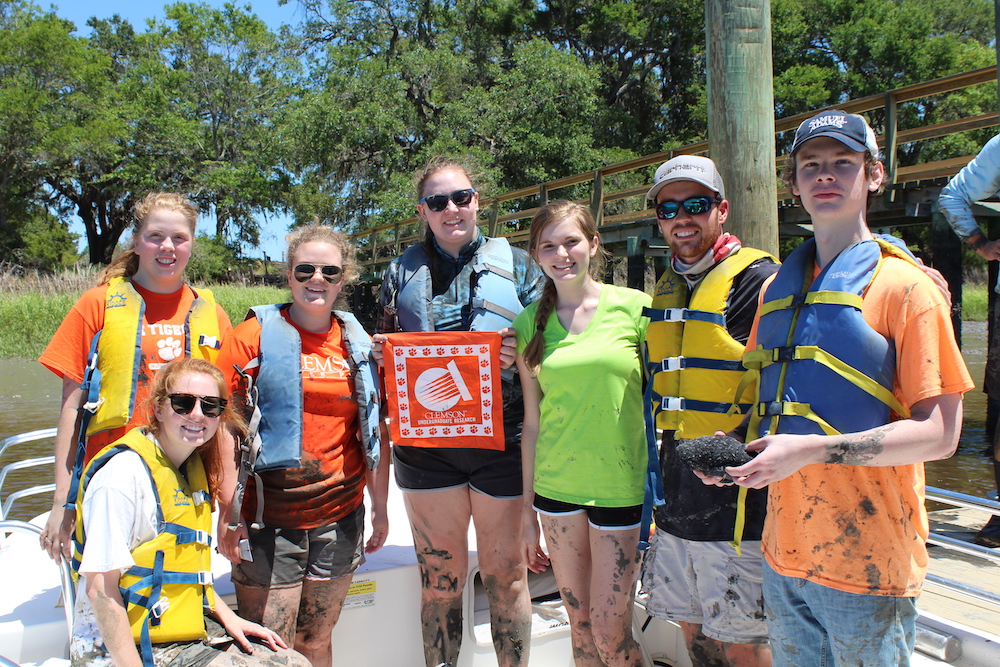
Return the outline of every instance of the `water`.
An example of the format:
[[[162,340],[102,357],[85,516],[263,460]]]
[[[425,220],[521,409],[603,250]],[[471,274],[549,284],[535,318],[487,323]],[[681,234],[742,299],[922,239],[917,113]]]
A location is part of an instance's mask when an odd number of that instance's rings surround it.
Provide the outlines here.
[[[981,391],[986,355],[986,323],[965,322],[963,326],[963,353],[977,387],[966,395],[964,425],[958,452],[950,459],[928,463],[926,467],[927,484],[979,496],[994,490],[991,457],[985,431],[986,397]],[[0,359],[0,439],[19,433],[55,426],[58,418],[61,394],[61,380],[35,361]],[[3,485],[3,501],[12,491],[51,481],[52,470],[47,466],[40,469],[12,472]],[[51,441],[40,441],[19,447],[0,458],[0,465],[5,465],[14,460],[51,454],[54,450]],[[46,497],[28,497],[14,505],[10,518],[25,519],[49,509],[51,500]]]

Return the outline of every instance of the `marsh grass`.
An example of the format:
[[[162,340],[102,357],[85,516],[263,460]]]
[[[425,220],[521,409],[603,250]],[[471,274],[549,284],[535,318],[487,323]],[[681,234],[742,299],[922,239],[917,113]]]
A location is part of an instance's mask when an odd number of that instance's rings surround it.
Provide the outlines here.
[[[988,303],[989,287],[985,284],[976,284],[964,283],[962,289],[962,319],[966,321],[986,321],[988,318]]]
[[[0,274],[0,358],[19,357],[33,359],[38,358],[62,321],[82,292],[96,284],[96,271],[86,282],[82,279],[71,287],[58,285],[59,281],[43,275],[21,277],[29,286],[15,286],[16,281]],[[290,301],[290,295],[286,289],[268,286],[253,286],[217,285],[211,287],[216,299],[223,307],[234,326],[243,321],[249,306]]]

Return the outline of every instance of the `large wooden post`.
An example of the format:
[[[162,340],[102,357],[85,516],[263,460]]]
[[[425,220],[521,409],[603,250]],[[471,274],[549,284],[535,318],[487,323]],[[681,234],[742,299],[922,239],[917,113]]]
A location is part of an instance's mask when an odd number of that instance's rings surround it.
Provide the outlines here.
[[[708,127],[710,155],[718,166],[725,184],[731,211],[725,228],[739,237],[746,246],[759,248],[777,255],[778,246],[775,147],[770,18],[770,0],[706,0],[707,71],[708,87]]]

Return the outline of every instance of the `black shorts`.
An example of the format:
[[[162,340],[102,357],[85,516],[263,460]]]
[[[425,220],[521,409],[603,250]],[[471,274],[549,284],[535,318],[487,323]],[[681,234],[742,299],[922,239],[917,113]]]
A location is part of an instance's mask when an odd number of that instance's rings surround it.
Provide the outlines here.
[[[638,527],[641,522],[642,505],[619,507],[607,507],[587,506],[568,503],[551,499],[535,494],[533,508],[539,513],[552,516],[586,513],[590,524],[594,527],[600,529],[618,530]]]
[[[397,485],[405,491],[434,491],[468,486],[485,495],[497,498],[519,498],[523,492],[520,447],[508,447],[504,451],[462,448],[426,448],[397,445],[393,447],[394,468]]]

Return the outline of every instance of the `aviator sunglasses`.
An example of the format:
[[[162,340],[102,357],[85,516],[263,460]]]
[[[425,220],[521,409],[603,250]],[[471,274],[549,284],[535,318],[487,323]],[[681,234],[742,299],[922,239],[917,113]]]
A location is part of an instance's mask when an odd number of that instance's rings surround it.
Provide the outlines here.
[[[304,263],[295,266],[293,270],[293,276],[299,283],[304,283],[311,280],[318,268],[321,272],[324,279],[331,284],[337,284],[343,279],[343,271],[342,267],[334,265],[328,265]]]
[[[173,393],[168,395],[171,407],[174,412],[179,415],[188,415],[193,411],[196,399],[200,401],[202,413],[207,417],[212,418],[216,418],[220,416],[224,410],[227,404],[227,400],[221,397],[201,396],[196,396],[191,394],[179,393]]]
[[[470,204],[477,191],[472,188],[456,190],[450,194],[437,194],[419,199],[419,203],[427,204],[428,209],[433,212],[441,212],[447,207],[449,199],[458,207],[464,207]]]
[[[665,220],[673,219],[678,213],[681,207],[690,215],[698,215],[710,210],[711,206],[719,201],[713,197],[701,196],[687,199],[681,202],[670,201],[658,204],[655,209],[657,218]]]

